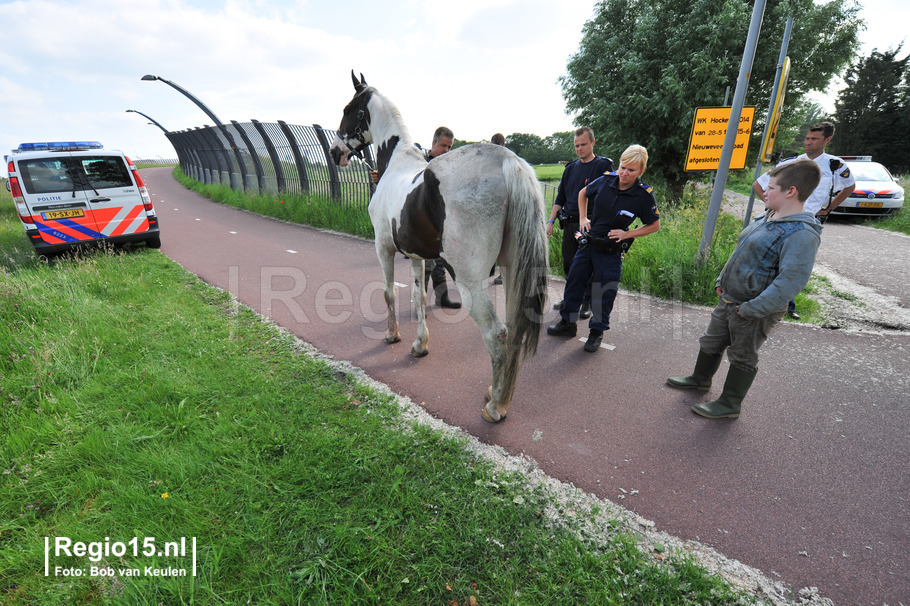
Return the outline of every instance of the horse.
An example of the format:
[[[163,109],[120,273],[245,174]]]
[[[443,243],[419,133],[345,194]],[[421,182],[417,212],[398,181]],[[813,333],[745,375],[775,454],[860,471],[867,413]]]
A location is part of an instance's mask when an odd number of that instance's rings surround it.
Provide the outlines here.
[[[512,398],[521,361],[536,354],[546,297],[549,254],[544,201],[534,170],[527,163],[505,147],[483,143],[460,147],[427,161],[420,149],[416,147],[395,104],[352,72],[355,93],[345,110],[330,153],[337,166],[347,166],[352,155],[360,156],[363,149],[375,141],[379,181],[368,207],[375,234],[375,248],[384,279],[384,297],[388,313],[388,326],[384,341],[391,344],[401,340],[395,308],[394,255],[399,251],[411,260],[413,294],[419,328],[410,353],[417,358],[428,354],[424,261],[441,259],[449,266],[466,310],[479,327],[492,363],[492,383],[487,391],[483,419],[495,423],[505,418]],[[490,269],[496,263],[500,265],[505,293],[506,321],[502,322],[488,293]]]

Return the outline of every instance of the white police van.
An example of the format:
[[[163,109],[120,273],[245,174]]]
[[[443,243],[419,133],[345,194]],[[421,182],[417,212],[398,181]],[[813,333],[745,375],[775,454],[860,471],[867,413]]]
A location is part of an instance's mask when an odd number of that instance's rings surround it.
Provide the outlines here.
[[[161,247],[158,220],[146,187],[135,166],[122,152],[104,149],[100,143],[92,141],[23,143],[7,157],[8,186],[26,235],[39,255],[55,254],[83,244],[141,242],[152,248]]]

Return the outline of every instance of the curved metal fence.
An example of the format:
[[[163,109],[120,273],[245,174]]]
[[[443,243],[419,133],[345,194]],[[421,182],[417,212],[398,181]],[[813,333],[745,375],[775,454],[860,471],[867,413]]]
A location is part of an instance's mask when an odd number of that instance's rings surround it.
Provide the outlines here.
[[[293,125],[282,121],[267,123],[252,120],[245,123],[234,121],[228,124],[195,128],[183,131],[168,131],[166,135],[176,150],[180,167],[186,175],[203,183],[223,185],[254,194],[313,193],[348,205],[366,207],[375,188],[369,177],[370,166],[375,166],[373,146],[368,146],[363,153],[366,163],[354,157],[347,167],[339,167],[332,161],[329,150],[337,131],[325,129],[317,124],[311,126]],[[541,183],[542,190],[549,205],[556,197],[556,187]]]

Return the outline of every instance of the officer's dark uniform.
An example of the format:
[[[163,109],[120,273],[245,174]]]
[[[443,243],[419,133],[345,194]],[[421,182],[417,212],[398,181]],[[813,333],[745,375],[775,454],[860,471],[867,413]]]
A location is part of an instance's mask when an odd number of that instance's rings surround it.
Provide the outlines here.
[[[563,322],[572,323],[576,321],[586,288],[590,279],[592,290],[592,306],[593,316],[588,324],[591,331],[604,331],[609,329],[609,320],[622,272],[624,250],[617,241],[608,239],[608,233],[614,229],[627,230],[637,216],[646,226],[660,219],[652,189],[639,181],[627,190],[619,190],[619,176],[615,173],[610,173],[591,182],[587,187],[586,193],[589,200],[593,199],[591,227],[588,233],[588,244],[579,248],[571,264],[564,292],[564,307],[560,312]]]
[[[560,182],[556,199],[554,204],[561,207],[566,219],[560,219],[560,226],[563,230],[562,245],[562,258],[565,275],[569,274],[570,267],[578,248],[574,235],[579,228],[578,193],[590,182],[603,174],[613,172],[614,168],[612,160],[606,157],[596,156],[590,161],[584,164],[580,159],[567,164]]]

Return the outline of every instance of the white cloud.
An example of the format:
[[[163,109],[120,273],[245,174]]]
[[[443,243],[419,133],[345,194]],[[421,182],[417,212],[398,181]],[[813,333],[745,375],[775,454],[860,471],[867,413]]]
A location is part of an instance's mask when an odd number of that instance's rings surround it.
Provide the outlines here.
[[[348,76],[353,68],[397,104],[415,139],[426,144],[436,125],[448,124],[461,139],[487,139],[494,133],[530,132],[543,136],[574,127],[566,113],[558,83],[570,55],[578,49],[583,23],[591,16],[596,0],[565,0],[557,5],[539,0],[408,0],[327,2],[323,0],[148,0],[128,3],[111,0],[0,0],[0,23],[4,23],[4,42],[0,50],[0,117],[0,147],[7,151],[22,141],[49,139],[96,139],[138,157],[175,156],[160,130],[126,109],[142,111],[173,131],[212,123],[205,113],[164,83],[139,81],[144,74],[158,75],[184,87],[210,107],[223,121],[255,119],[337,127],[342,108],[354,93]],[[887,8],[863,11],[877,40],[891,40],[895,32],[875,33],[877,24],[901,24],[910,20],[901,0],[867,0],[866,4]]]

